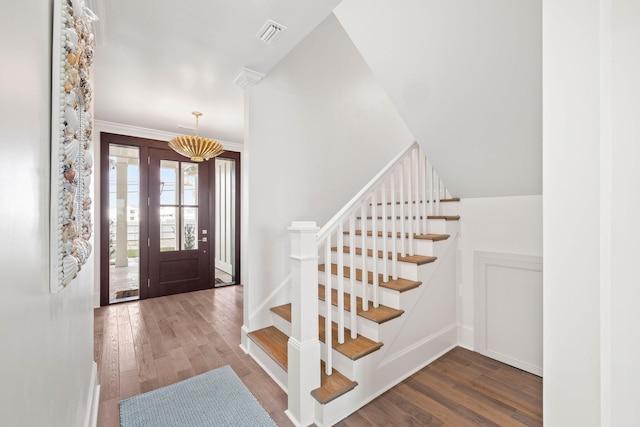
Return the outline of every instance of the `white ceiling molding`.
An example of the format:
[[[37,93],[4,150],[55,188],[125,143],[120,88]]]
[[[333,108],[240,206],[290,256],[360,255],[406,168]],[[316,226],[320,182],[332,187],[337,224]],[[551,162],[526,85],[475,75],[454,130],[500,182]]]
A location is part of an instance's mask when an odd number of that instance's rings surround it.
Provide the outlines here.
[[[164,141],[168,141],[172,138],[181,134],[140,127],[106,121],[96,120],[94,122],[94,134],[97,139],[99,136],[100,132],[110,133]],[[215,139],[220,142],[225,150],[239,152],[243,152],[244,144]]]
[[[249,85],[253,86],[259,83],[266,75],[256,71],[245,67],[244,66],[237,76],[233,79],[233,83],[242,89]]]

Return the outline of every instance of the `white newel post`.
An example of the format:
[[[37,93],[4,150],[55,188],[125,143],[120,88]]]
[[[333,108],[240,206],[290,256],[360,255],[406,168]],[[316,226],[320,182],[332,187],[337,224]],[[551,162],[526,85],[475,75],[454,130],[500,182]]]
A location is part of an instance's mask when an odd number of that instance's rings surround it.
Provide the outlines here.
[[[292,305],[291,334],[288,343],[288,406],[287,415],[296,425],[305,426],[312,424],[314,420],[314,400],[310,392],[320,386],[320,343],[318,337],[318,264],[317,234],[319,229],[314,222],[293,222],[289,228],[291,245],[291,264],[292,282],[291,301]]]

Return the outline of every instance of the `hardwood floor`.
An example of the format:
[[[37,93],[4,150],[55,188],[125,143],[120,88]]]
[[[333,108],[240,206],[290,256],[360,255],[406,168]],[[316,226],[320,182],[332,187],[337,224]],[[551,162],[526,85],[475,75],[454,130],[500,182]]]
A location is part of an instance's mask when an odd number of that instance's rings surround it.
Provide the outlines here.
[[[228,363],[279,426],[292,426],[284,412],[287,406],[287,396],[254,361],[239,348],[242,319],[243,286],[231,286],[208,290],[126,303],[95,309],[95,354],[101,387],[98,427],[119,427],[118,400],[174,383]],[[338,424],[342,426],[542,426],[542,379],[467,350],[457,348],[401,383]]]
[[[542,426],[542,378],[517,369],[463,348],[457,347],[442,357],[377,398],[337,425],[342,427],[365,426]]]
[[[230,365],[243,382],[279,426],[293,426],[284,413],[287,406],[287,396],[253,360],[240,349],[240,329],[242,325],[243,286],[230,286],[214,289],[131,302],[95,309],[94,335],[95,339],[94,357],[97,362],[101,387],[98,423],[99,427],[120,427],[118,400],[162,387],[224,365]]]

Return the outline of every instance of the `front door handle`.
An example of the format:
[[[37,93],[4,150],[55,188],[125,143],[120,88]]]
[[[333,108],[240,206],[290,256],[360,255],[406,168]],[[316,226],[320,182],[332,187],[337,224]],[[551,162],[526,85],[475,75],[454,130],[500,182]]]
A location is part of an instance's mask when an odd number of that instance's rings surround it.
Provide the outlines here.
[[[203,238],[198,240],[198,242],[206,242],[208,241],[207,237],[203,237]]]

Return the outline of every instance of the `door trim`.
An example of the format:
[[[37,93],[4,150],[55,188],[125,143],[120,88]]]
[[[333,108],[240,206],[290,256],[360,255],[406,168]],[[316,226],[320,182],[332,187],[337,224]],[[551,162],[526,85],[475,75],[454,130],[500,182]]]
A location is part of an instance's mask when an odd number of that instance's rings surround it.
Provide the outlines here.
[[[236,161],[235,176],[235,203],[236,207],[235,212],[235,251],[234,255],[235,267],[235,284],[241,284],[241,211],[242,213],[241,204],[241,153],[232,151],[225,151],[217,157]],[[210,208],[210,229],[215,231],[215,214],[217,207],[215,203],[216,197],[209,197]],[[212,238],[212,246],[210,252],[210,263],[213,273],[215,269],[215,246]],[[211,167],[209,172],[209,183],[211,189],[215,189],[215,167]]]

